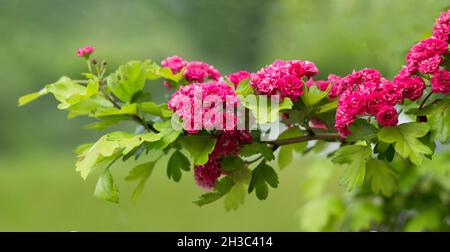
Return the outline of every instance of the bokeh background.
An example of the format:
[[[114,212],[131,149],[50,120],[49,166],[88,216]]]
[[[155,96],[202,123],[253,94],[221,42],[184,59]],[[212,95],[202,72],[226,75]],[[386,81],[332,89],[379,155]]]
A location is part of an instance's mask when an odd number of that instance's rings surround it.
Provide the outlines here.
[[[355,69],[370,67],[379,69],[389,79],[400,69],[407,51],[414,43],[430,34],[434,20],[449,3],[442,0],[278,0],[127,0],[66,1],[48,0],[0,0],[0,231],[262,231],[300,231],[297,213],[304,203],[308,193],[318,189],[311,185],[310,177],[327,177],[335,167],[323,156],[300,157],[289,167],[280,173],[280,188],[271,191],[267,201],[259,201],[252,195],[248,196],[245,205],[237,211],[226,212],[220,202],[200,208],[191,202],[202,193],[188,173],[178,184],[168,180],[163,166],[155,169],[138,204],[132,204],[130,195],[135,184],[122,180],[132,163],[117,164],[112,168],[121,192],[121,203],[116,205],[101,201],[92,196],[96,180],[94,174],[85,183],[74,170],[75,154],[71,151],[79,144],[96,140],[103,133],[82,130],[88,119],[78,118],[68,121],[65,113],[55,109],[56,102],[50,97],[46,97],[27,107],[17,108],[18,96],[38,90],[45,84],[54,82],[61,74],[77,78],[85,68],[84,62],[75,56],[75,49],[88,44],[96,47],[95,57],[108,60],[109,70],[131,59],[152,59],[158,62],[165,57],[176,54],[188,60],[201,60],[212,64],[224,74],[243,69],[254,71],[276,59],[306,59],[316,63],[325,78],[329,72],[344,75]],[[334,194],[346,195],[337,181],[321,189]],[[131,130],[132,125],[121,125],[122,129]]]

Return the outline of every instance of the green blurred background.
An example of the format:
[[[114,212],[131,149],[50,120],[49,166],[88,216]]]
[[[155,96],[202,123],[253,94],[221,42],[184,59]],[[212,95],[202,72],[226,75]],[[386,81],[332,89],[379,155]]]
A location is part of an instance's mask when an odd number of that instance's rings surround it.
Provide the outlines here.
[[[121,204],[115,205],[100,201],[92,196],[95,185],[95,175],[84,182],[74,170],[75,156],[71,150],[79,144],[96,140],[103,133],[87,131],[80,129],[90,120],[79,118],[67,121],[66,114],[55,108],[56,102],[49,96],[21,109],[16,106],[18,96],[38,90],[45,84],[54,82],[61,74],[79,78],[79,73],[85,70],[85,64],[75,56],[76,48],[89,44],[96,47],[95,57],[108,60],[109,70],[129,60],[150,58],[159,61],[165,57],[176,54],[188,60],[201,60],[212,64],[224,74],[243,69],[254,71],[276,59],[306,59],[316,63],[324,78],[329,73],[345,74],[363,67],[374,67],[390,78],[400,69],[407,51],[413,43],[429,35],[435,18],[449,3],[441,0],[304,0],[241,0],[127,0],[66,1],[48,0],[0,0],[0,95],[0,231],[206,231],[295,231],[300,229],[296,215],[305,200],[305,184],[310,176],[328,176],[328,171],[335,168],[322,156],[302,157],[290,167],[280,173],[280,188],[271,191],[267,201],[259,201],[251,194],[242,208],[233,212],[226,212],[220,203],[200,208],[190,202],[203,192],[196,187],[191,175],[185,175],[179,185],[166,179],[164,166],[156,169],[138,203],[132,205],[130,197],[134,184],[122,180],[132,163],[116,164],[112,169],[121,190]],[[336,181],[325,189],[335,194],[346,194]],[[122,129],[131,130],[132,125],[121,125]]]

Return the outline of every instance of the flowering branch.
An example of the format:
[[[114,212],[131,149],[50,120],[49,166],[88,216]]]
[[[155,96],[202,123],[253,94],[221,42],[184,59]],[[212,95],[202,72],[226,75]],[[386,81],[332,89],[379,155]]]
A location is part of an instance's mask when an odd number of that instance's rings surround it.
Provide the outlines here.
[[[415,165],[420,165],[425,157],[432,155],[436,146],[434,142],[448,143],[450,139],[447,128],[448,117],[437,121],[435,116],[445,116],[448,112],[438,113],[423,110],[417,114],[417,122],[399,123],[400,105],[411,103],[419,104],[419,110],[423,109],[433,93],[446,96],[450,93],[450,54],[448,47],[450,36],[450,10],[446,10],[437,21],[432,36],[416,44],[407,54],[406,65],[392,80],[385,79],[377,69],[365,68],[342,77],[330,73],[327,80],[314,79],[320,72],[313,62],[301,60],[277,60],[255,73],[244,71],[223,75],[211,65],[198,61],[187,61],[177,56],[167,57],[160,65],[150,60],[142,61],[131,61],[121,66],[108,77],[103,77],[107,69],[105,60],[99,66],[96,60],[88,61],[95,48],[89,46],[78,49],[77,55],[86,59],[90,74],[84,74],[85,80],[72,81],[69,77],[63,77],[57,82],[49,85],[37,92],[19,98],[19,106],[25,105],[43,95],[51,93],[60,103],[57,107],[69,111],[71,117],[89,115],[98,119],[90,128],[103,130],[124,119],[122,115],[142,126],[148,131],[162,134],[111,132],[100,138],[94,145],[86,144],[77,148],[78,159],[76,166],[84,179],[98,166],[122,156],[124,160],[133,157],[137,159],[144,153],[154,150],[170,156],[167,165],[167,176],[177,182],[181,179],[182,171],[188,171],[192,168],[197,185],[210,191],[203,195],[195,203],[201,206],[225,197],[226,209],[236,209],[242,203],[246,186],[248,194],[254,192],[260,200],[267,199],[269,186],[275,188],[279,185],[276,171],[266,161],[277,160],[280,169],[293,162],[294,152],[307,153],[310,149],[305,142],[318,140],[341,143],[348,142],[366,141],[367,145],[341,145],[333,154],[332,161],[337,164],[348,164],[345,183],[349,190],[368,181],[373,191],[388,196],[393,192],[394,177],[388,166],[396,155],[409,160]],[[250,122],[250,114],[257,124],[274,123],[273,119],[280,114],[284,117],[280,122],[289,128],[282,133],[270,131],[272,135],[279,133],[277,141],[259,141],[262,130],[239,129],[239,119]],[[158,104],[146,99],[145,81],[161,79],[163,84],[173,91],[167,103]],[[96,190],[95,196],[117,203],[118,193],[108,166],[101,175]],[[154,162],[139,165],[132,170],[126,180],[140,180],[132,197],[137,197],[152,171]],[[171,119],[179,119],[184,131],[173,127]],[[111,103],[114,108],[110,114],[92,113],[104,109],[111,110]],[[372,171],[370,177],[364,179],[365,168]],[[431,91],[422,101],[427,85],[431,87]],[[439,107],[439,111],[448,109],[448,102]],[[251,113],[239,113],[240,105]],[[291,148],[283,148],[275,153],[281,146],[297,144]],[[316,133],[312,129],[322,129],[326,133]],[[146,122],[146,115],[157,119]],[[107,99],[110,103],[104,104],[99,97]],[[427,123],[427,115],[434,124]],[[246,159],[258,154],[254,160]],[[249,167],[260,160],[258,165]]]

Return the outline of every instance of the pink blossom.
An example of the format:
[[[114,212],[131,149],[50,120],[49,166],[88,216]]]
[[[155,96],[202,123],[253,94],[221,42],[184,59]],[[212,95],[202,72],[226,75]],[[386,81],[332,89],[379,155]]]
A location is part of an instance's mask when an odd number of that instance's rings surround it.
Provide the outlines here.
[[[188,82],[193,83],[203,83],[204,81],[211,80],[215,80],[215,81],[219,80],[220,76],[220,72],[213,67],[203,62],[199,61],[194,61],[187,63],[185,72],[183,73],[184,77]]]
[[[219,162],[215,159],[209,159],[207,163],[203,165],[199,166],[195,166],[194,171],[194,176],[198,186],[199,186],[205,189],[210,190],[214,188],[218,180],[222,173],[220,169],[220,167]]]
[[[384,96],[383,92],[376,92],[369,94],[369,96],[367,102],[367,111],[368,113],[373,115],[378,113],[378,110],[379,112],[381,108],[387,106],[387,103]]]
[[[195,166],[194,171],[195,180],[199,186],[208,189],[212,189],[216,184],[218,180],[221,175],[227,175],[225,171],[222,170],[218,161],[220,158],[231,155],[235,155],[239,154],[239,150],[240,146],[244,144],[248,144],[252,142],[252,138],[249,132],[245,130],[240,131],[236,130],[230,131],[223,131],[217,139],[215,147],[213,151],[209,156],[206,164],[199,166]]]
[[[450,93],[450,72],[446,70],[440,70],[435,73],[434,74],[432,78],[431,77],[432,91],[435,93],[441,93],[446,94]]]
[[[362,81],[367,82],[375,82],[375,83],[380,81],[381,80],[381,76],[380,72],[374,69],[366,68],[361,71],[362,77]]]
[[[289,73],[300,78],[304,76],[311,77],[317,75],[319,71],[317,67],[312,62],[306,61],[294,60],[290,60],[292,61],[288,61],[290,65],[289,69]],[[281,60],[279,63],[283,64]]]
[[[310,78],[318,73],[317,67],[312,63],[307,61],[293,60],[286,61],[280,60],[276,60],[270,65],[262,69],[253,75],[250,83],[255,89],[258,94],[267,95],[272,95],[279,94],[282,98],[287,97],[294,101],[296,101],[303,93],[303,77]]]
[[[408,72],[406,68],[403,68],[398,75],[394,77],[394,82],[402,91],[403,98],[410,99],[411,101],[415,101],[419,99],[422,95],[425,88],[425,84],[423,80],[423,79],[418,76],[411,76]]]
[[[244,80],[251,77],[251,74],[249,72],[245,71],[240,71],[233,73],[228,76],[229,81],[233,83],[235,85],[235,89],[239,83]]]
[[[186,67],[187,63],[183,58],[176,56],[170,56],[172,57],[168,57],[161,62],[161,64],[163,67],[167,67],[171,69],[173,74],[177,74],[178,73],[185,67]]]
[[[396,110],[395,107],[391,106],[386,106],[382,108],[381,107],[380,111],[376,114],[377,120],[383,127],[396,126],[398,123],[398,115]]]
[[[195,133],[204,128],[210,130],[214,128],[220,129],[235,129],[237,118],[232,118],[228,112],[236,107],[238,103],[238,99],[233,89],[224,82],[219,80],[218,82],[202,83],[195,83],[183,86],[173,94],[167,106],[182,118],[186,130],[190,133]],[[226,104],[225,111],[223,111],[223,104]]]
[[[406,56],[407,67],[412,74],[418,70],[423,73],[433,73],[437,70],[439,65],[442,61],[442,55],[448,54],[448,45],[445,41],[435,38],[431,37],[420,42],[413,46]]]
[[[335,127],[338,131],[342,137],[346,137],[351,134],[351,132],[349,128],[351,124],[355,121],[355,115],[351,114],[346,111],[346,107],[338,107],[336,112],[335,123]]]
[[[407,81],[410,89],[414,87],[414,92],[420,92],[421,87],[419,81],[415,79],[410,79],[410,73],[406,70],[402,70],[396,81],[392,82],[383,78],[379,72],[373,69],[364,69],[360,71],[355,71],[341,79],[339,83],[339,89],[343,91],[339,98],[338,103],[335,120],[335,127],[343,138],[351,134],[350,127],[353,122],[358,118],[364,116],[376,116],[382,126],[389,126],[397,123],[398,116],[394,106],[399,103],[403,102],[404,96],[404,87],[403,82]],[[408,90],[408,97],[415,97],[412,91]]]
[[[358,92],[354,92],[352,93],[348,92],[343,95],[339,101],[339,105],[345,107],[346,111],[351,114],[356,115],[361,115],[365,113],[366,111],[366,98],[363,94]]]
[[[342,78],[339,76],[332,74],[331,73],[328,77],[328,81],[332,86],[330,91],[328,95],[330,99],[334,99],[335,98],[342,94],[343,90],[342,82]]]
[[[385,99],[388,105],[394,106],[399,103],[403,103],[403,87],[401,84],[394,82],[389,81],[385,79],[382,79],[381,84],[383,91]]]
[[[447,42],[449,41],[450,31],[450,8],[446,11],[442,12],[440,16],[436,20],[435,25],[433,29],[433,37]]]
[[[78,57],[82,57],[89,58],[90,55],[94,52],[94,48],[91,46],[87,46],[82,48],[77,49],[77,55]]]

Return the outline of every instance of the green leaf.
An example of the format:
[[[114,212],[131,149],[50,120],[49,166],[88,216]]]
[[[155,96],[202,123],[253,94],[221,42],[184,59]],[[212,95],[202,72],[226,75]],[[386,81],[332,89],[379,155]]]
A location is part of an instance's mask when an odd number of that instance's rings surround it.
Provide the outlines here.
[[[162,150],[177,140],[181,133],[181,131],[175,130],[171,128],[158,128],[158,124],[156,123],[155,122],[154,127],[161,132],[158,134],[162,136],[160,140],[151,142],[147,144],[147,148],[149,149],[158,150]]]
[[[432,150],[427,146],[417,139],[424,136],[429,132],[430,128],[426,123],[417,123],[413,122],[411,123],[407,123],[394,127],[382,128],[378,134],[378,138],[382,141],[388,143],[395,143],[394,147],[397,153],[404,158],[409,158],[414,164],[419,165],[422,163],[423,158],[423,154],[431,154]]]
[[[144,102],[139,105],[140,110],[144,112],[152,115],[157,116],[164,118],[169,118],[173,115],[173,111],[169,109],[168,108],[167,104],[160,104],[158,105],[152,102]]]
[[[33,93],[26,95],[23,96],[19,98],[18,102],[18,106],[22,106],[27,104],[31,102],[44,95],[48,94],[48,92],[47,88],[43,87],[45,88],[42,89],[38,92]]]
[[[396,186],[396,173],[383,161],[376,159],[369,159],[366,163],[366,172],[367,174],[366,179],[370,181],[372,190],[376,194],[381,193],[386,196],[390,197],[392,193]]]
[[[121,100],[125,102],[130,102],[134,94],[143,89],[147,78],[147,73],[152,64],[153,63],[148,60],[143,62],[139,61],[131,61],[126,64],[119,67],[116,72],[110,75],[107,79],[107,84],[110,91],[117,97]]]
[[[79,171],[83,179],[86,179],[89,174],[94,167],[104,158],[113,156],[116,152],[120,145],[116,142],[111,142],[106,140],[106,136],[101,138],[86,151],[83,155],[79,157],[79,159],[76,164],[76,170]]]
[[[206,205],[216,201],[221,198],[229,192],[234,185],[235,184],[233,180],[229,177],[227,176],[218,181],[217,185],[215,187],[215,191],[211,192],[201,195],[199,199],[193,202],[199,206],[201,206]]]
[[[92,147],[94,143],[85,143],[87,144],[82,144],[76,147],[75,151],[74,149],[75,154],[77,154],[79,156],[84,155],[89,149],[90,148]]]
[[[132,104],[124,105],[121,109],[113,108],[115,107],[107,108],[100,108],[94,112],[93,117],[103,117],[108,116],[127,115],[137,115],[137,104]]]
[[[99,121],[92,123],[89,124],[83,127],[85,128],[83,129],[100,130],[104,130],[112,126],[117,124],[122,121],[127,120],[128,120],[128,117],[122,116],[110,116],[108,117],[102,117]]]
[[[209,136],[191,135],[189,136],[184,136],[179,139],[180,145],[190,153],[194,161],[194,165],[202,165],[206,163],[209,159],[209,155],[214,149],[217,140]]]
[[[225,171],[232,172],[244,167],[245,163],[244,162],[240,157],[236,156],[225,156],[220,162],[221,169]]]
[[[348,145],[340,148],[335,152],[333,156],[332,161],[337,164],[349,164],[342,178],[342,184],[347,186],[347,188],[349,191],[353,190],[356,186],[360,186],[363,184],[365,175],[365,166],[366,160],[370,157],[371,153],[371,149],[369,146],[357,145]]]
[[[232,178],[236,183],[240,183],[249,184],[249,183],[251,179],[251,172],[252,172],[249,168],[244,166],[232,172],[230,175]]]
[[[240,151],[240,155],[244,157],[248,157],[252,156],[256,154],[260,154],[268,161],[274,160],[275,158],[274,153],[273,155],[273,150],[266,145],[266,144],[256,142],[252,142],[254,143],[244,145],[241,149]]]
[[[241,95],[244,97],[253,93],[254,93],[254,91],[252,87],[249,83],[250,82],[250,78],[247,78],[238,83],[237,87],[235,92],[236,92],[237,95]]]
[[[99,88],[99,84],[97,81],[89,80],[86,87],[74,81],[67,77],[63,77],[56,82],[57,83],[51,84],[46,86],[47,90],[54,95],[54,97],[61,103],[58,105],[58,109],[67,109],[72,106],[84,100],[97,94]]]
[[[71,118],[81,115],[88,115],[93,116],[98,109],[111,108],[113,107],[113,104],[103,96],[99,95],[94,95],[94,96],[84,99],[75,104],[71,105],[65,109],[69,111],[69,113],[68,117]]]
[[[318,103],[324,98],[326,97],[331,89],[332,85],[329,85],[326,91],[321,91],[315,84],[308,88],[305,84],[304,88],[304,92],[302,96],[301,97],[304,103],[307,107],[311,107]]]
[[[336,109],[338,105],[337,102],[338,104],[337,100],[335,101],[333,101],[329,103],[327,103],[318,107],[316,113],[318,114],[323,113]]]
[[[147,69],[147,73],[146,75],[148,79],[155,80],[155,79],[162,78],[173,81],[173,82],[178,83],[183,78],[183,74],[185,70],[186,69],[183,69],[175,75],[170,68],[166,67],[161,67],[156,64],[157,63],[152,63]]]
[[[272,167],[268,165],[264,162],[260,163],[252,172],[252,176],[248,190],[248,193],[251,193],[254,189],[259,200],[265,200],[268,195],[268,184],[273,188],[277,188],[278,184],[278,177],[276,173]]]
[[[438,141],[442,143],[443,144],[449,141],[450,137],[450,114],[447,110],[440,113],[429,116],[428,122],[431,127],[430,129],[431,131],[431,137],[434,141]]]
[[[365,140],[369,141],[374,139],[376,138],[378,133],[378,129],[374,126],[366,121],[367,120],[358,119],[360,120],[356,120],[350,127],[350,131],[353,133],[346,138],[347,142],[356,142],[360,140]]]
[[[246,190],[244,184],[240,183],[236,183],[226,195],[224,201],[224,206],[227,211],[233,210],[237,210],[241,204],[242,205],[244,203],[246,195]]]
[[[256,122],[261,124],[264,123],[268,123],[273,122],[280,119],[279,114],[280,111],[292,108],[293,104],[289,98],[285,98],[281,101],[276,100],[274,96],[272,99],[268,99],[267,96],[259,96],[250,94],[245,97],[241,95],[238,96],[242,105],[252,111],[253,115],[255,116]]]
[[[67,109],[72,106],[77,104],[84,100],[94,96],[98,94],[99,85],[98,81],[93,80],[89,80],[86,86],[81,85],[67,77],[63,76],[55,83],[46,85],[45,87],[38,92],[23,96],[19,98],[19,106],[22,106],[40,97],[49,93],[52,93],[56,99],[61,103],[57,107],[62,110]]]
[[[280,169],[283,169],[290,165],[293,160],[294,153],[293,152],[291,148],[287,146],[280,148],[280,150],[278,156],[277,162]]]
[[[278,165],[280,169],[282,169],[286,167],[292,162],[294,154],[294,152],[301,152],[306,148],[308,143],[306,142],[303,142],[299,143],[283,146],[280,149],[278,157]],[[291,127],[293,128],[289,128],[282,133],[280,135],[278,139],[280,140],[303,136],[304,136],[304,132],[302,132],[299,128],[295,127]]]
[[[113,203],[118,203],[119,201],[119,192],[117,187],[113,180],[113,178],[108,167],[102,173],[97,182],[94,194],[96,197]]]
[[[154,166],[157,161],[151,161],[153,162],[149,162],[141,164],[133,168],[125,179],[127,181],[132,181],[139,180],[138,184],[132,194],[132,199],[135,203],[141,194],[145,186],[146,182],[152,173],[154,168]]]
[[[124,132],[112,132],[102,137],[81,155],[80,155],[76,165],[76,171],[79,171],[84,180],[96,166],[102,164],[107,160],[112,159],[118,155],[126,155],[144,142],[151,142],[160,140],[163,135],[160,133],[147,133],[135,135]]]
[[[188,171],[190,170],[190,163],[188,159],[181,152],[177,150],[172,155],[168,162],[167,167],[167,176],[177,182],[181,180],[182,174],[181,170]]]

